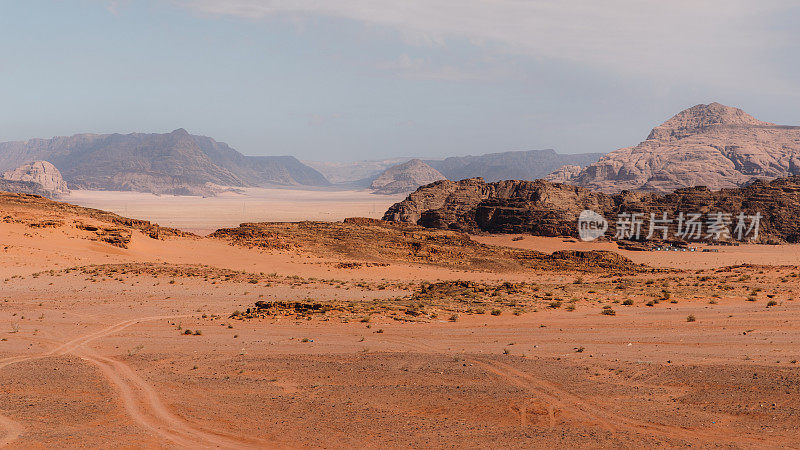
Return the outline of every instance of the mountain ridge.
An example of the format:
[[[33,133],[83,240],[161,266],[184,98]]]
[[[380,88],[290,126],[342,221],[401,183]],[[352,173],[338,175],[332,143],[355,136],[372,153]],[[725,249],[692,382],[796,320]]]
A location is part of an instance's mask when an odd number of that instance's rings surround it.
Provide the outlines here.
[[[209,137],[191,135],[181,127],[169,133],[86,134],[0,143],[0,170],[7,170],[35,160],[47,160],[59,169],[70,188],[77,189],[120,190],[188,195],[213,195],[214,191],[209,185],[235,186],[294,185],[327,186],[329,182],[323,175],[290,156],[245,156],[224,143]]]
[[[561,154],[552,149],[500,152],[478,155],[456,156],[438,160],[423,160],[450,180],[457,180],[480,177],[488,181],[498,181],[504,179],[525,179],[532,180],[541,178],[565,165],[572,165],[585,166],[598,160],[604,155],[600,153]]]

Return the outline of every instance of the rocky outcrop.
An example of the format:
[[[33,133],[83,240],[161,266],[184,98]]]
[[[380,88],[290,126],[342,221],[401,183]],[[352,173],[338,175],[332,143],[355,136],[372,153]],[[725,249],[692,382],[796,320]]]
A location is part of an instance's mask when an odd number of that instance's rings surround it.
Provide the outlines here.
[[[0,169],[11,169],[32,160],[47,160],[57,167],[69,187],[75,189],[120,190],[186,195],[214,195],[213,185],[228,186],[301,185],[323,186],[329,184],[323,175],[290,156],[245,156],[225,144],[207,137],[191,135],[183,128],[164,134],[110,134],[106,135],[82,134],[69,137],[0,143]]]
[[[667,194],[627,191],[613,195],[591,191],[581,187],[544,181],[506,181],[487,183],[480,179],[463,180],[459,182],[441,181],[421,188],[390,208],[384,216],[384,220],[413,223],[431,228],[458,230],[473,233],[528,233],[544,236],[577,236],[577,218],[584,209],[592,210],[605,217],[609,224],[607,235],[615,236],[617,215],[624,213],[639,213],[645,222],[642,237],[646,234],[651,213],[674,219],[680,214],[700,213],[705,224],[710,214],[719,212],[729,214],[732,221],[729,228],[732,233],[736,224],[736,217],[740,212],[750,216],[760,213],[759,242],[800,242],[800,177],[790,177],[768,181],[757,181],[745,187],[713,191],[706,187],[683,188]],[[674,220],[669,226],[669,237],[677,234],[677,224]]]
[[[58,169],[50,163],[46,161],[34,161],[7,172],[3,173],[2,178],[7,181],[27,183],[32,183],[51,198],[70,193]],[[25,192],[28,193],[38,193],[36,192]]]
[[[16,193],[23,194],[32,194],[38,196],[50,198],[54,197],[50,192],[46,191],[37,183],[31,182],[15,181],[7,180],[0,178],[0,192]]]
[[[572,177],[559,177],[555,174],[550,178],[605,192],[618,192],[624,190],[667,192],[683,187],[706,186],[712,189],[739,187],[758,179],[771,179],[800,174],[800,126],[781,126],[758,120],[739,109],[713,103],[706,105],[698,105],[681,112],[651,131],[646,140],[634,147],[620,149],[610,153]]]
[[[545,180],[550,182],[557,183],[564,183],[568,182],[576,177],[582,170],[581,166],[573,165],[565,165],[544,177]]]
[[[409,195],[407,199],[392,206],[384,216],[383,220],[414,223],[427,227],[449,229],[471,232],[485,232],[508,233],[523,232],[549,236],[572,235],[578,216],[583,209],[603,210],[612,209],[612,202],[609,196],[566,184],[554,184],[543,180],[529,181],[510,180],[487,183],[480,177],[457,182],[441,181],[421,188]]]
[[[445,177],[435,169],[418,159],[413,159],[404,163],[393,166],[389,168],[380,175],[371,183],[370,188],[377,194],[395,194],[415,191],[420,186],[429,184],[433,182],[445,179]]]
[[[293,249],[314,254],[337,255],[363,263],[379,266],[402,262],[436,265],[446,267],[475,270],[517,271],[522,270],[554,270],[604,272],[628,272],[653,270],[633,263],[629,259],[608,251],[561,251],[548,254],[536,251],[490,246],[478,243],[465,234],[449,230],[437,230],[404,223],[394,223],[365,218],[349,218],[342,222],[254,223],[245,223],[235,228],[220,229],[209,235],[209,239],[219,239],[236,246],[269,249]],[[336,268],[352,268],[351,263],[337,263]]]

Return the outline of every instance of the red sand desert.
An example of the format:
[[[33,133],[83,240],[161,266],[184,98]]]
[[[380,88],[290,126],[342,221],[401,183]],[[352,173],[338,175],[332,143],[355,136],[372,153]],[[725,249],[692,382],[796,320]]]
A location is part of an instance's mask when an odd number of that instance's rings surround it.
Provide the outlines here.
[[[577,244],[554,238],[460,237],[454,233],[383,227],[368,222],[304,232],[336,233],[337,247],[320,238],[309,244],[294,227],[261,245],[214,236],[200,237],[116,221],[113,216],[24,196],[4,194],[0,227],[0,445],[11,448],[48,447],[286,448],[307,447],[684,447],[739,448],[796,446],[800,421],[800,343],[799,262],[795,246],[744,246],[723,248],[719,253],[676,254],[620,251],[609,243]],[[604,256],[602,264],[573,258],[547,260],[549,253],[564,249],[612,251],[630,260]],[[390,241],[369,243],[356,235],[389,232]],[[355,255],[347,247],[374,245]]]

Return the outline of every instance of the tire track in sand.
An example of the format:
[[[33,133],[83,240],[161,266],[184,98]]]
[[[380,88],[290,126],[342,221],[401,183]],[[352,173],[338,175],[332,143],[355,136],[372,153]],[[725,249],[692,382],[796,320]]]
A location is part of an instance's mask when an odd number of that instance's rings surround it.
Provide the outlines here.
[[[175,317],[173,316],[148,317],[124,321],[86,335],[75,338],[51,350],[41,354],[28,356],[17,356],[0,359],[0,369],[4,368],[10,365],[22,362],[36,360],[56,355],[63,355],[65,352],[96,339],[106,336],[140,322]],[[0,414],[0,426],[6,429],[6,434],[0,441],[0,447],[5,447],[19,438],[24,430],[23,426],[6,415]]]
[[[588,400],[567,391],[550,381],[530,375],[508,364],[489,357],[469,357],[462,355],[465,361],[479,365],[491,373],[556,405],[564,411],[582,417],[591,422],[612,433],[625,432],[648,435],[654,435],[670,439],[687,440],[691,439],[713,445],[728,443],[735,446],[745,444],[757,447],[763,446],[763,440],[739,435],[732,439],[733,430],[699,430],[644,421],[630,418],[613,412]],[[405,339],[382,338],[383,341],[402,345],[423,353],[438,353],[436,349],[426,344]]]
[[[246,442],[235,437],[206,431],[189,423],[173,413],[163,404],[156,391],[128,365],[120,361],[98,355],[85,347],[75,350],[75,355],[97,366],[108,380],[116,386],[120,394],[124,406],[129,416],[141,426],[180,446],[196,448],[251,448],[259,446],[254,442]]]
[[[10,357],[0,360],[0,369],[12,364],[54,356],[72,354],[97,366],[101,372],[118,390],[127,413],[138,424],[167,440],[182,447],[203,448],[251,448],[260,446],[256,443],[243,441],[239,439],[205,431],[189,423],[171,412],[161,401],[156,391],[132,369],[123,362],[98,355],[83,345],[117,332],[141,322],[177,318],[186,316],[151,316],[123,321],[105,328],[73,339],[49,351],[39,355]],[[0,440],[0,446],[5,446],[18,439],[24,430],[22,426],[7,416],[0,415],[0,424],[7,429],[6,436]]]

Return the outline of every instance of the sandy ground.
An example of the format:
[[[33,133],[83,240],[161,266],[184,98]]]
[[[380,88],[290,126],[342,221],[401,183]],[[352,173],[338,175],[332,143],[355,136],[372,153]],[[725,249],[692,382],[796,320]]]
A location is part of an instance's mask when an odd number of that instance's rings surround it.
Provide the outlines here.
[[[523,235],[484,235],[482,236],[473,236],[473,240],[486,244],[542,251],[549,253],[559,250],[604,250],[613,251],[623,255],[638,263],[645,264],[655,267],[683,269],[683,268],[704,269],[743,264],[768,265],[800,265],[800,245],[757,245],[751,244],[736,246],[717,246],[701,244],[695,245],[696,251],[692,252],[666,251],[632,251],[620,250],[614,242],[584,242],[574,239],[564,239]],[[703,252],[704,249],[713,249],[713,252]]]
[[[53,447],[282,448],[335,447],[652,447],[755,448],[796,447],[800,417],[800,330],[798,267],[716,269],[741,262],[794,262],[794,247],[730,247],[716,254],[658,254],[654,252],[624,252],[627,256],[655,265],[693,270],[612,277],[603,273],[486,273],[410,264],[341,269],[335,256],[239,248],[209,239],[154,240],[136,232],[127,250],[88,239],[89,233],[71,227],[33,228],[20,223],[0,224],[0,447]],[[365,304],[406,294],[405,282],[466,279],[486,282],[527,281],[548,292],[580,292],[570,308],[543,306],[514,315],[511,308],[480,314],[403,319],[379,312],[362,318],[341,310],[313,316],[281,315],[247,319],[229,317],[259,301],[335,300],[345,304]],[[67,268],[103,264],[150,263],[154,268],[188,264],[207,264],[208,276],[183,276]],[[476,237],[481,241],[546,250],[609,244],[572,244],[553,238]],[[646,306],[644,288],[624,290],[626,282],[670,287],[675,301]],[[219,268],[276,275],[273,281],[228,280],[212,273]],[[615,315],[601,315],[604,306],[614,307]],[[632,306],[621,306],[621,298],[636,299]],[[754,301],[744,300],[752,289]]]
[[[130,192],[75,190],[61,200],[66,202],[116,213],[126,217],[133,217],[158,223],[163,226],[178,228],[204,235],[224,227],[232,227],[244,222],[320,220],[318,221],[338,221],[348,217],[360,217],[381,218],[389,206],[403,199],[405,195],[375,195],[367,191],[315,189],[309,190],[282,188],[242,188],[242,193],[226,192],[210,198],[186,196],[158,195]]]

